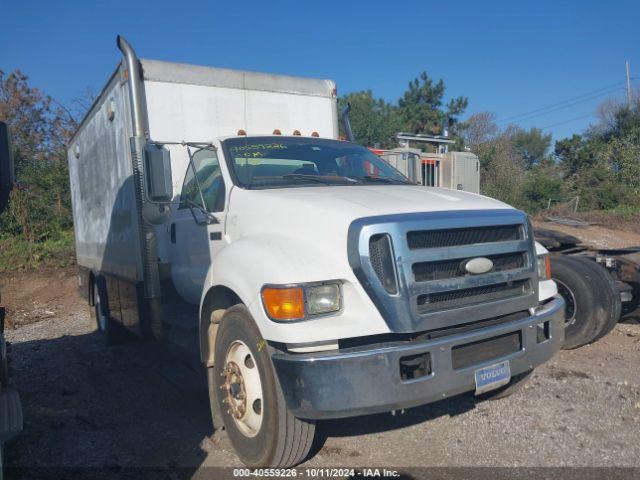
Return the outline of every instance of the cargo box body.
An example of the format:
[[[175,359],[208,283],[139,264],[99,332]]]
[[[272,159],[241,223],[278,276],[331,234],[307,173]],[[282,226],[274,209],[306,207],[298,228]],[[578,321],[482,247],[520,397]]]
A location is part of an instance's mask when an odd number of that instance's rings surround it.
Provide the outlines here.
[[[131,128],[128,86],[121,78],[121,71],[119,68],[113,75],[71,141],[68,150],[69,169],[75,233],[77,264],[95,272],[106,272],[124,279],[136,281],[142,280],[141,239],[129,143]]]
[[[158,142],[209,142],[216,138],[237,134],[240,129],[250,135],[271,134],[278,128],[285,136],[297,130],[306,136],[316,131],[321,137],[336,138],[338,133],[335,84],[328,80],[284,76],[146,60],[141,61],[148,138]],[[138,282],[143,280],[141,222],[138,212],[140,202],[136,195],[130,140],[132,132],[127,71],[120,64],[69,143],[68,153],[78,265],[89,270],[113,275],[124,280]],[[172,164],[174,197],[178,196],[188,164],[187,149],[180,145],[170,145]],[[155,227],[160,265],[169,265],[166,227]]]

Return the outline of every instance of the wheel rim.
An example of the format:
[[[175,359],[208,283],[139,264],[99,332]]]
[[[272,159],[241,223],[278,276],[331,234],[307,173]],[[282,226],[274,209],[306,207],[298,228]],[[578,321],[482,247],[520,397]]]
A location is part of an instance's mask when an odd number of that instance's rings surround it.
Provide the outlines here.
[[[98,326],[101,331],[105,331],[107,323],[105,314],[103,315],[99,290],[97,287],[94,290],[94,299],[95,305],[96,315]]]
[[[236,425],[244,436],[253,437],[258,434],[262,423],[263,415],[263,396],[260,376],[256,362],[251,351],[244,342],[237,340],[230,345],[225,358],[225,367],[222,374],[224,381],[221,387],[225,395],[223,401],[227,408],[227,412],[233,419]]]
[[[562,296],[565,301],[565,327],[572,325],[576,322],[576,301],[575,296],[571,289],[567,285],[560,281],[556,279],[553,280],[557,283],[558,293]]]

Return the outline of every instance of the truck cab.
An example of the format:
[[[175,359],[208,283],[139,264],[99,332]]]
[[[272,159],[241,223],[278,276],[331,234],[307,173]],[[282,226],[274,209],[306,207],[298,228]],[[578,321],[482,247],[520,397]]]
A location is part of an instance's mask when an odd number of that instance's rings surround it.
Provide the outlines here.
[[[193,348],[206,371],[214,426],[224,428],[240,459],[248,466],[294,466],[305,459],[311,448],[317,421],[399,410],[470,392],[485,396],[500,393],[524,381],[534,368],[552,357],[563,341],[563,302],[550,279],[545,249],[535,244],[527,215],[497,200],[461,191],[418,186],[365,147],[337,139],[336,89],[332,82],[139,61],[124,39],[118,40],[125,58],[68,147],[81,288],[96,313],[99,329],[115,323],[154,338],[171,337],[171,292],[193,311],[184,322],[193,325],[197,340]],[[111,108],[121,125],[109,124],[110,99],[121,107]],[[99,187],[100,198],[91,195]]]

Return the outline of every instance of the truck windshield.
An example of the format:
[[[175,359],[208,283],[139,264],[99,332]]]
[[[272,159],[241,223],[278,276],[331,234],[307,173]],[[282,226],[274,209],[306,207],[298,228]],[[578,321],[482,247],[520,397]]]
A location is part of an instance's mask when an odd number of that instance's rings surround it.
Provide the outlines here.
[[[242,187],[251,189],[333,185],[394,184],[412,184],[409,180],[398,171],[366,148],[349,142],[316,138],[268,136],[226,139],[222,143],[226,158],[238,184]]]

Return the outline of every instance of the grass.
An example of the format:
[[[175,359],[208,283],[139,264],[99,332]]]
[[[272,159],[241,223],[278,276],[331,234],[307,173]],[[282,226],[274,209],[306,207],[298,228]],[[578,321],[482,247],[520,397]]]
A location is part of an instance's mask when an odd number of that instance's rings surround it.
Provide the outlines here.
[[[45,267],[66,267],[75,264],[74,240],[73,233],[71,230],[58,233],[56,236],[40,242],[27,242],[22,237],[0,234],[0,272],[19,270],[30,270]]]

